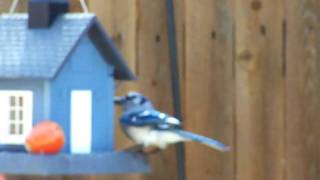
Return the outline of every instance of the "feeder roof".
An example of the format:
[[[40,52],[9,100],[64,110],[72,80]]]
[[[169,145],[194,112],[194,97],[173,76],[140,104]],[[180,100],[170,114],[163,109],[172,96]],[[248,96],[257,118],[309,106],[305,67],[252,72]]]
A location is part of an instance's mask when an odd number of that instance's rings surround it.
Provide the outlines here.
[[[28,14],[8,14],[0,16],[0,78],[39,78],[50,79],[54,77],[78,44],[82,36],[88,35],[95,46],[107,62],[115,67],[115,78],[121,80],[130,80],[135,78],[117,49],[100,24],[94,14],[67,13],[58,17],[49,28],[43,29],[28,29]]]

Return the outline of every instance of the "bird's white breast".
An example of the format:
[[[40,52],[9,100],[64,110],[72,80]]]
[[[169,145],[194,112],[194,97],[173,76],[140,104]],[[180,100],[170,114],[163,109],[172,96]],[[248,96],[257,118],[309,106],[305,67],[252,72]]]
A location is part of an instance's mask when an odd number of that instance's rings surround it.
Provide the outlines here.
[[[126,130],[128,134],[136,143],[140,144],[144,144],[145,138],[150,134],[151,128],[149,127],[127,127]]]
[[[146,127],[128,127],[127,130],[128,134],[135,142],[139,144],[143,144],[145,146],[155,146],[160,148],[163,149],[167,147],[167,145],[183,141],[187,140],[180,136],[170,131],[160,130],[155,130],[148,126],[144,126]]]

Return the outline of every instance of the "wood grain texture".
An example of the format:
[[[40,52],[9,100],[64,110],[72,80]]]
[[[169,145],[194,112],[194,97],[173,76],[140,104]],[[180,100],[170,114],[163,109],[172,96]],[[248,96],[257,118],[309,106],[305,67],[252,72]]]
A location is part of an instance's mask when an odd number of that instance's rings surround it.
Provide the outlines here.
[[[237,0],[235,4],[236,39],[235,43],[236,51],[235,63],[236,87],[236,139],[237,143],[236,168],[236,180],[280,180],[284,179],[284,94],[284,86],[283,67],[284,61],[282,52],[283,46],[283,2],[280,0],[273,0],[267,1],[261,0]]]
[[[287,57],[287,76],[286,87],[287,91],[286,110],[286,125],[287,129],[286,133],[287,173],[287,179],[294,180],[304,179],[305,180],[318,180],[320,176],[320,146],[319,142],[320,134],[320,113],[319,109],[320,105],[320,60],[320,2],[309,0],[294,0],[292,1],[286,1],[287,9],[287,47],[286,51]]]
[[[234,113],[233,92],[234,88],[233,69],[233,43],[232,10],[232,1],[218,0],[203,0],[199,1],[189,0],[185,0],[185,7],[185,86],[185,115],[186,119],[185,126],[188,130],[217,139],[229,145],[234,150],[234,141],[233,137],[234,123]],[[234,179],[234,151],[228,153],[221,153],[195,143],[188,143],[186,151],[187,163],[187,178],[191,180],[200,178],[203,179],[218,180],[223,179],[230,180]]]
[[[9,12],[10,7],[13,0],[0,0],[0,11],[1,13],[5,13]],[[18,13],[23,13],[27,12],[27,7],[28,1],[26,0],[20,0],[18,4],[15,12]],[[70,10],[74,12],[82,12],[81,6],[80,5],[79,0],[70,0]]]
[[[137,25],[136,27],[137,17],[137,1],[127,0],[95,0],[93,1],[89,1],[89,11],[96,13],[102,23],[120,50],[127,60],[132,70],[135,71],[136,65],[135,66],[136,52],[136,32]]]
[[[73,12],[78,12],[79,13],[83,12],[83,9],[82,8],[79,0],[69,0],[70,3],[69,10]]]
[[[0,12],[1,14],[9,11],[10,5],[10,1],[6,0],[0,0]]]
[[[137,6],[138,6],[137,37],[137,73],[139,80],[139,90],[148,96],[154,103],[156,107],[162,111],[172,114],[172,101],[170,82],[169,58],[167,44],[168,43],[167,38],[166,24],[165,1],[161,0],[155,0],[151,2],[150,0],[139,0]],[[155,179],[166,180],[177,179],[176,163],[175,158],[175,149],[172,145],[169,149],[158,154],[150,157],[150,160],[153,171],[150,175],[145,175],[142,179]]]
[[[0,0],[0,13],[8,13],[11,6],[12,0]],[[20,0],[20,1],[17,6],[15,12],[17,13],[26,12],[27,10],[27,1]]]

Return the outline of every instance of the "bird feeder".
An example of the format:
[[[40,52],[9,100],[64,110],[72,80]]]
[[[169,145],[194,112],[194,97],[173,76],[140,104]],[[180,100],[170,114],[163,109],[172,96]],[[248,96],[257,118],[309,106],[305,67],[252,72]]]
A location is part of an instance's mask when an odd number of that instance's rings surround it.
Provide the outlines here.
[[[29,0],[28,14],[5,14],[0,16],[0,172],[9,174],[52,175],[95,174],[145,172],[149,171],[149,167],[143,156],[128,152],[115,152],[114,147],[114,106],[113,101],[115,80],[131,80],[135,78],[121,55],[103,28],[94,14],[86,13],[68,13],[68,1],[56,0]],[[26,151],[24,145],[27,136],[33,126],[45,120],[50,120],[60,125],[65,134],[65,145],[61,152],[55,155],[31,154]]]

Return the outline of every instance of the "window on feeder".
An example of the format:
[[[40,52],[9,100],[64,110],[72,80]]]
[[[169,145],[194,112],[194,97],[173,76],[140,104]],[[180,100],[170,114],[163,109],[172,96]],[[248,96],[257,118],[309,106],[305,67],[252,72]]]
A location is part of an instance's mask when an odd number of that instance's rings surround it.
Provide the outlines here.
[[[33,95],[31,91],[0,91],[0,119],[3,121],[0,121],[0,143],[11,144],[23,144],[27,135],[30,131],[32,127],[32,119],[33,99]]]
[[[23,122],[24,124],[23,117],[24,112],[23,101],[23,96],[10,96],[10,129],[9,134],[12,135],[22,135],[23,133],[23,126],[24,128]]]

